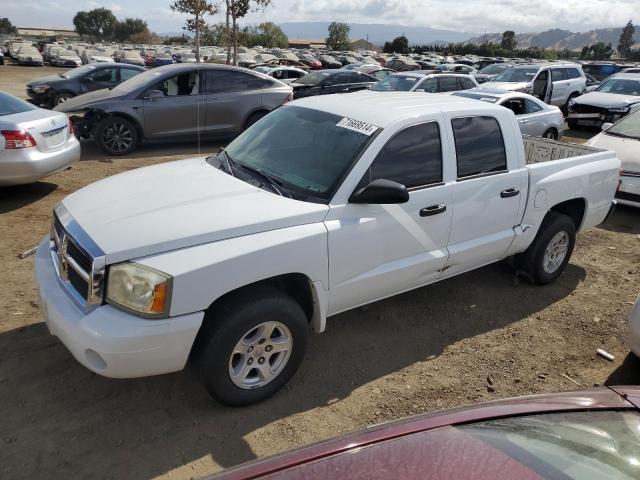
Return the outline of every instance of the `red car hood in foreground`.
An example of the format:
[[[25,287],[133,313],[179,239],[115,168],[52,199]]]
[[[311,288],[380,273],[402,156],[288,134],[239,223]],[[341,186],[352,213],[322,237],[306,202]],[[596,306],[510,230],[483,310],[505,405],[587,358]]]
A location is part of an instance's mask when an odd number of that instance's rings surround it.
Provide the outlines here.
[[[640,387],[605,387],[574,392],[522,397],[486,403],[471,407],[417,416],[371,427],[365,430],[272,457],[254,461],[228,470],[208,479],[231,480],[262,478],[287,479],[397,479],[416,480],[430,479],[463,480],[471,478],[479,480],[498,480],[503,479],[536,480],[555,477],[552,472],[547,476],[530,469],[518,460],[528,454],[524,450],[507,453],[455,427],[490,420],[549,413],[592,411],[637,411],[640,404]]]

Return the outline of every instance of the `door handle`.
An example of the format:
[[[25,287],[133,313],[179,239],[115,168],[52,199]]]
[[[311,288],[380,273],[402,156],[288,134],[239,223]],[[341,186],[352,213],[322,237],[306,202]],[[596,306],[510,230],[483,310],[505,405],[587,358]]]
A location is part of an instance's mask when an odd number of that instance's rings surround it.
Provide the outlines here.
[[[510,188],[505,190],[501,191],[500,196],[502,198],[508,198],[513,197],[519,195],[520,191],[514,188]]]
[[[428,207],[422,208],[419,212],[420,217],[424,217],[436,215],[442,213],[446,211],[446,205],[444,204],[435,204],[437,205],[432,205]]]
[[[528,120],[526,119],[521,119],[520,118],[519,123],[528,123]]]

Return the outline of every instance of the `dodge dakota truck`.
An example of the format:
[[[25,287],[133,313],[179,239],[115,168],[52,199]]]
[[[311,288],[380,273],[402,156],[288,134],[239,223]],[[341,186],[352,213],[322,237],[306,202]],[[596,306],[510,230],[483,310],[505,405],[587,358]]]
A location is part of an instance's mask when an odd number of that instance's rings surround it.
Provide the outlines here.
[[[577,232],[602,223],[610,210],[618,184],[620,163],[613,152],[541,139],[523,138],[512,110],[471,99],[434,94],[366,92],[305,98],[286,105],[264,117],[215,155],[142,168],[100,180],[66,197],[54,210],[50,232],[39,245],[35,264],[42,310],[51,333],[59,338],[82,365],[103,376],[121,378],[171,373],[192,364],[212,396],[229,405],[251,404],[272,395],[290,379],[302,361],[311,331],[324,332],[328,317],[510,257],[534,283],[547,284],[562,274],[572,253]]]

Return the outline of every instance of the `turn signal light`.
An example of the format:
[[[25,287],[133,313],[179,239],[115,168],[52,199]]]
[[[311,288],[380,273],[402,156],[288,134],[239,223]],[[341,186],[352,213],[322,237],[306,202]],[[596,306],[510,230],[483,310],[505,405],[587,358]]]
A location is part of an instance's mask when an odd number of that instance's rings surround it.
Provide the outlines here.
[[[27,132],[23,130],[2,130],[0,133],[5,139],[5,149],[13,149],[30,148],[36,146],[36,142],[34,138]]]

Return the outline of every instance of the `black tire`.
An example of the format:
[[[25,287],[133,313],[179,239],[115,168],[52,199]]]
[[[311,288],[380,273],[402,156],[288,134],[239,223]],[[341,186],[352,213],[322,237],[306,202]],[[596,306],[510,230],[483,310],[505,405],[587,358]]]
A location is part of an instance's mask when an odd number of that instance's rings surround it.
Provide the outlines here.
[[[197,373],[210,395],[222,403],[233,406],[248,405],[261,401],[271,396],[281,389],[297,370],[304,356],[307,347],[309,330],[308,319],[300,305],[292,298],[277,288],[271,287],[259,287],[256,289],[241,291],[224,299],[209,312],[195,342],[191,360]],[[285,325],[289,332],[292,340],[288,358],[274,378],[262,386],[241,387],[232,381],[230,369],[235,357],[233,353],[240,340],[263,322],[278,322]],[[247,379],[254,370],[258,376],[258,365],[254,363],[254,369],[248,369]],[[262,350],[258,353],[259,344],[252,356],[262,355]],[[271,363],[272,358],[267,358],[267,362]]]
[[[248,118],[245,124],[245,129],[249,128],[251,126],[266,115],[267,115],[268,111],[259,111],[251,114]]]
[[[113,156],[119,156],[128,154],[136,148],[139,136],[135,125],[127,119],[119,116],[111,116],[103,119],[98,123],[95,129],[94,138],[96,145],[106,153]]]
[[[575,226],[571,218],[558,212],[550,211],[547,214],[534,241],[525,252],[516,256],[516,266],[527,273],[533,282],[540,285],[551,283],[560,276],[565,269],[571,257],[575,244],[576,233],[575,232]],[[566,234],[566,253],[560,264],[553,269],[545,268],[545,253],[552,242],[561,233]],[[551,252],[552,257],[555,254]]]
[[[567,98],[567,102],[565,104],[561,109],[562,113],[566,116],[568,113],[569,109],[568,104],[569,106],[570,101],[579,96],[580,95],[574,92]]]
[[[55,96],[53,100],[53,107],[57,106],[61,104],[74,97],[74,95],[70,93],[60,93]]]
[[[577,130],[580,128],[576,121],[574,120],[567,120],[567,124],[569,128],[573,130]]]
[[[554,128],[549,128],[542,134],[543,138],[551,139],[553,140],[557,140],[558,138],[558,131]]]

